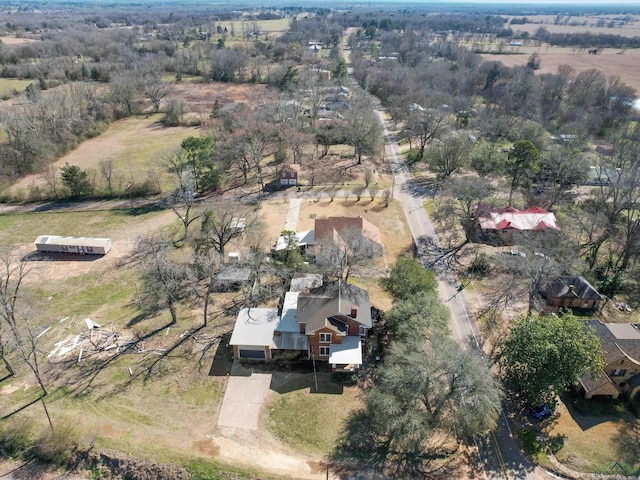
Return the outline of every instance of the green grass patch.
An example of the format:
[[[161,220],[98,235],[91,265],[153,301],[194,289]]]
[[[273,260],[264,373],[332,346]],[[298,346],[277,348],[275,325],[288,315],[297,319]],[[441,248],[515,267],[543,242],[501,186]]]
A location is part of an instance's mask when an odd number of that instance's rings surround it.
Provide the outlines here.
[[[217,465],[211,463],[199,461],[194,461],[184,465],[190,476],[191,480],[237,480],[254,478],[254,476],[249,474],[224,469]]]
[[[348,414],[361,405],[352,389],[345,388],[342,394],[334,394],[310,393],[309,389],[293,391],[278,396],[271,404],[266,406],[269,415],[268,428],[279,438],[294,447],[308,453],[326,455],[332,452]]]
[[[11,96],[14,91],[20,92],[24,92],[27,86],[33,83],[37,83],[37,81],[26,79],[28,80],[24,80],[9,78],[0,78],[0,98],[4,99]]]
[[[162,161],[162,155],[180,147],[181,141],[190,136],[199,136],[200,134],[192,129],[181,127],[165,127],[158,124],[162,118],[162,114],[156,114],[143,117],[139,117],[112,124],[112,127],[103,135],[111,136],[120,141],[124,148],[118,149],[113,157],[114,176],[120,175],[126,178],[134,178],[138,183],[145,178],[150,169],[155,169],[161,176],[162,188],[173,186],[173,178],[164,172]],[[164,130],[162,135],[145,136],[145,129],[155,129],[157,128]],[[126,133],[137,130],[136,135]]]
[[[586,399],[580,396],[576,396],[571,400],[574,409],[581,414],[587,416],[618,415],[622,415],[627,411],[628,407],[627,403],[621,399],[600,398]]]
[[[542,441],[538,439],[536,430],[532,427],[525,427],[517,431],[517,437],[524,451],[531,456],[533,460],[537,462],[546,458],[545,450]]]
[[[95,319],[101,324],[115,322],[123,318],[132,318],[139,310],[139,306],[136,296],[136,283],[139,279],[137,273],[133,270],[123,270],[111,278],[91,273],[71,277],[64,282],[45,282],[34,291],[37,297],[46,305],[48,317],[52,320],[58,320],[64,317],[77,315],[79,320],[83,319],[82,315],[88,315],[98,310],[100,311],[99,318]]]
[[[154,217],[161,215],[163,211],[143,212],[137,215],[129,215],[129,209],[124,210],[115,210],[72,212],[53,212],[7,213],[0,215],[0,248],[10,247],[18,244],[33,243],[38,236],[47,234],[68,236],[109,237],[111,233],[121,228],[124,229]]]

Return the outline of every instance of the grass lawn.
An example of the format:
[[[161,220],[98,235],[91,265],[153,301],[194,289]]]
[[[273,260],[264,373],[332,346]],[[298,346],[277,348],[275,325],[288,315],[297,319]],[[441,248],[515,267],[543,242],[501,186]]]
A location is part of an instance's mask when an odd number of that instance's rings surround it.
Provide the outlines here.
[[[5,98],[10,96],[13,94],[14,90],[18,92],[23,92],[28,85],[33,83],[37,83],[37,80],[29,79],[24,80],[11,78],[0,78],[0,98]]]
[[[328,455],[333,451],[345,420],[351,412],[361,407],[360,390],[356,387],[344,387],[341,393],[311,393],[313,386],[305,388],[274,395],[269,403],[265,405],[264,410],[267,415],[265,422],[269,430],[279,438],[302,452],[315,455]],[[318,374],[319,391],[330,389],[335,391],[338,385],[332,384],[328,373]]]
[[[561,403],[558,408],[559,416],[544,430],[549,440],[562,446],[557,450],[556,456],[561,462],[579,471],[586,472],[603,472],[615,461],[637,469],[640,468],[640,421],[627,411],[596,415],[585,415],[580,413],[570,404]]]
[[[72,236],[109,237],[113,239],[126,236],[132,227],[147,222],[152,222],[165,214],[165,211],[136,212],[132,215],[130,210],[107,210],[103,211],[59,212],[25,213],[7,213],[0,215],[0,248],[12,247],[18,244],[28,244],[30,248],[38,236],[43,234]]]

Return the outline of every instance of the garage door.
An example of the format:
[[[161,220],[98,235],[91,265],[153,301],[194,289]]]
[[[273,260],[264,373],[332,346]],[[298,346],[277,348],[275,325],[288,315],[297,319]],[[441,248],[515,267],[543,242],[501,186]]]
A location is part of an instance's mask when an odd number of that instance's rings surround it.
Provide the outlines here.
[[[240,358],[257,359],[264,359],[266,358],[264,350],[251,350],[241,349],[240,348],[239,353]]]

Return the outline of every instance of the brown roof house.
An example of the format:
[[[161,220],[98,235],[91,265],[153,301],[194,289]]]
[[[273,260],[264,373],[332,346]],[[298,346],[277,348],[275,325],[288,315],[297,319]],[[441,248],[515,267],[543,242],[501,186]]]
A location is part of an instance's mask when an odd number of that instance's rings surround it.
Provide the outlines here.
[[[583,276],[559,276],[547,283],[544,295],[547,302],[546,312],[556,312],[559,308],[571,309],[578,312],[591,312],[599,310],[604,299],[590,283]]]
[[[380,231],[377,227],[362,217],[331,217],[324,219],[315,219],[315,229],[296,233],[295,238],[299,250],[306,257],[312,259],[319,256],[324,249],[336,246],[353,250],[357,249],[359,257],[375,257],[383,254],[383,246]],[[289,248],[287,240],[284,236],[280,236],[273,248],[274,253]]]
[[[532,237],[559,231],[554,214],[539,207],[532,207],[522,211],[512,207],[501,209],[485,204],[478,204],[475,214],[478,224],[475,241],[497,245],[510,245],[523,242]]]
[[[372,325],[371,309],[368,292],[358,287],[339,280],[316,287],[299,291],[290,291],[285,294],[281,315],[277,309],[259,308],[244,309],[239,312],[230,341],[235,358],[269,360],[276,358],[282,359],[287,355],[302,355],[309,359],[329,362],[334,371],[356,371],[362,366],[362,343]]]
[[[601,342],[605,361],[605,367],[598,376],[594,377],[588,374],[580,379],[581,389],[587,399],[596,396],[607,396],[615,399],[621,394],[633,399],[640,390],[640,329],[638,325],[619,323],[603,323],[595,318],[587,322],[595,331]]]
[[[325,248],[329,245],[345,246],[349,247],[359,243],[359,248],[369,249],[371,257],[382,254],[383,246],[380,231],[377,227],[362,217],[330,217],[326,219],[315,219],[314,239],[316,256]]]

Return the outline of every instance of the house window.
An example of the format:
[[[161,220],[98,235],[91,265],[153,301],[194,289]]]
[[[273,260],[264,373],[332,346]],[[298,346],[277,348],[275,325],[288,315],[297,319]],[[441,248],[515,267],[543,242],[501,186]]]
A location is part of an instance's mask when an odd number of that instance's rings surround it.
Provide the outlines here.
[[[319,356],[329,356],[330,352],[330,347],[326,346],[320,346],[319,351]]]
[[[331,343],[331,339],[332,335],[331,333],[320,333],[319,336],[319,341],[322,343]]]
[[[589,308],[590,306],[590,302],[586,301],[582,304],[582,308],[585,309]]]
[[[361,325],[359,327],[359,335],[361,336],[365,336],[367,332],[367,330],[365,326]]]
[[[611,376],[624,376],[626,373],[626,369],[614,369],[611,374]]]

